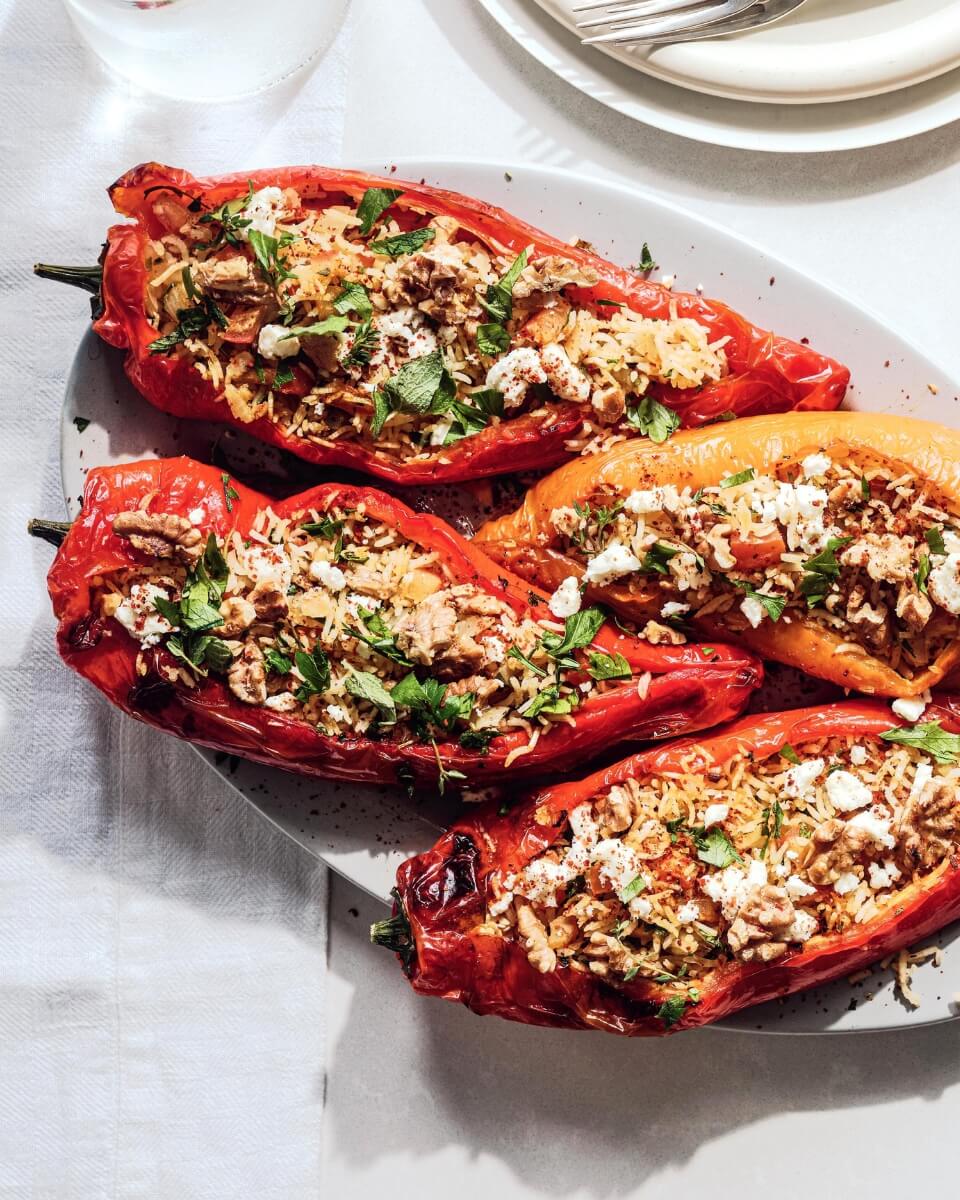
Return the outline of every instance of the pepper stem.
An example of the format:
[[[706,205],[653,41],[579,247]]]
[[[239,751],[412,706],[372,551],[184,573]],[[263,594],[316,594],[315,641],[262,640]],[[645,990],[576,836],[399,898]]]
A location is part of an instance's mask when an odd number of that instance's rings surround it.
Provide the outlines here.
[[[409,971],[415,955],[415,947],[411,932],[411,928],[397,890],[393,889],[392,893],[397,905],[397,912],[388,919],[373,923],[370,928],[370,939],[373,944],[382,946],[399,955],[405,970]]]
[[[101,288],[103,272],[102,266],[98,265],[83,267],[56,265],[38,263],[33,266],[34,273],[40,277],[62,282],[82,289],[95,295],[99,293]]]
[[[92,320],[98,320],[103,314],[104,308],[102,298],[103,265],[78,267],[37,263],[33,268],[35,274],[40,277],[65,283],[79,288],[91,294],[92,298],[90,302]]]
[[[27,525],[27,531],[30,536],[44,540],[57,547],[61,545],[71,527],[71,522],[57,522],[38,519],[31,519]]]

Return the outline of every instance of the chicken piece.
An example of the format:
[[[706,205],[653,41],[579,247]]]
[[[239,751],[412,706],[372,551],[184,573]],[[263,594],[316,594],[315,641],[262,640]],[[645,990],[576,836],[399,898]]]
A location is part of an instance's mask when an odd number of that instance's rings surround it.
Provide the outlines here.
[[[244,299],[253,302],[262,302],[273,297],[270,287],[255,275],[253,263],[242,254],[235,254],[225,258],[210,258],[193,269],[193,280],[196,287],[206,294],[216,298],[231,300]]]
[[[440,591],[425,598],[413,612],[401,619],[395,626],[395,634],[398,647],[413,661],[425,664],[432,664],[436,658],[450,647],[457,622],[457,611],[452,602],[449,591]]]
[[[911,872],[917,869],[930,870],[957,850],[958,836],[960,832],[960,793],[954,784],[944,779],[932,779],[907,803],[900,826],[901,840],[897,850],[897,857],[907,870]]]
[[[519,330],[519,335],[542,347],[558,340],[567,323],[571,310],[570,304],[561,297],[551,297],[544,305],[529,316]]]
[[[265,658],[258,645],[253,642],[248,642],[229,668],[227,678],[229,691],[243,703],[253,705],[262,705],[267,697]]]
[[[556,969],[556,953],[549,945],[547,934],[544,924],[538,919],[528,904],[517,904],[517,925],[527,951],[528,962],[540,973],[550,973]]]
[[[458,326],[470,319],[479,318],[483,311],[477,299],[476,288],[480,281],[478,274],[467,261],[460,245],[438,237],[431,246],[399,264],[394,275],[384,283],[384,294],[390,301],[414,305],[442,325]],[[443,223],[443,217],[433,222],[438,228]]]
[[[903,590],[898,598],[895,609],[895,614],[912,634],[922,630],[930,620],[932,613],[932,605],[928,597],[916,591]]]
[[[879,534],[869,533],[847,547],[840,556],[842,566],[865,568],[869,577],[876,582],[904,582],[912,577],[915,569],[913,562],[916,545],[914,538],[909,536],[902,537],[889,533]]]
[[[222,335],[225,342],[238,345],[251,345],[256,341],[261,327],[272,320],[279,311],[277,305],[270,300],[253,306],[235,309],[230,316],[228,324]]]
[[[515,615],[512,607],[509,603],[490,593],[471,584],[462,584],[450,588],[450,595],[455,599],[459,612],[466,616],[490,616],[513,619]]]
[[[148,513],[140,509],[118,514],[113,523],[113,531],[120,536],[128,539],[137,550],[156,558],[175,558],[190,565],[196,562],[203,550],[203,535],[189,520],[176,514]]]

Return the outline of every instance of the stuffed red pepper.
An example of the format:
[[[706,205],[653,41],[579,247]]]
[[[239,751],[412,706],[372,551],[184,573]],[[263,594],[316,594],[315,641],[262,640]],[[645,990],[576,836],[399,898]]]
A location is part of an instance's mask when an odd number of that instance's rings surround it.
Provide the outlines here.
[[[743,719],[713,735],[653,748],[580,782],[551,787],[504,814],[490,806],[469,813],[428,852],[405,863],[398,874],[397,915],[373,928],[373,938],[399,952],[414,989],[525,1023],[645,1036],[702,1026],[745,1007],[847,974],[928,936],[960,915],[960,699],[941,696],[912,724],[904,724],[880,701],[862,701]]]
[[[842,400],[849,375],[845,367],[803,346],[757,328],[723,305],[695,295],[676,294],[583,248],[559,241],[490,205],[436,188],[318,167],[292,167],[217,178],[196,178],[184,171],[152,163],[135,167],[109,189],[115,209],[133,222],[110,228],[101,270],[38,267],[39,273],[97,291],[95,328],[106,341],[127,351],[127,374],[149,402],[174,415],[224,421],[312,462],[352,466],[404,484],[450,481],[553,466],[572,456],[641,435],[662,441],[676,428],[759,412],[835,408]]]
[[[61,653],[66,662],[132,715],[192,741],[302,772],[367,781],[475,781],[555,771],[627,739],[663,737],[727,720],[741,709],[763,673],[754,658],[723,645],[660,648],[621,634],[594,608],[558,618],[545,595],[504,572],[436,517],[420,514],[374,489],[329,484],[282,502],[271,502],[211,467],[176,458],[91,471],[80,516],[67,534],[48,576]]]

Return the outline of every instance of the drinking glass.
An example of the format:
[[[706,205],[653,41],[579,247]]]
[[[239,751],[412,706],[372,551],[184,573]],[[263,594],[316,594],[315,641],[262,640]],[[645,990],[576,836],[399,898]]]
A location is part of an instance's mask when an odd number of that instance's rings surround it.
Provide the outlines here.
[[[204,101],[228,100],[255,93],[293,75],[328,46],[343,16],[347,0],[63,0],[79,33],[101,60],[143,88],[178,99]]]

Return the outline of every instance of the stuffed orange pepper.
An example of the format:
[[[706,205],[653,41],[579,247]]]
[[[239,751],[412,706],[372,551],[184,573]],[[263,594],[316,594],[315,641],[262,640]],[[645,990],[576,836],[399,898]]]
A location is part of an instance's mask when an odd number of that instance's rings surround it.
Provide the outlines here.
[[[757,653],[850,689],[904,699],[918,698],[951,672],[960,657],[960,433],[936,425],[892,415],[835,412],[765,416],[677,435],[664,444],[626,442],[599,456],[571,463],[536,484],[515,513],[484,525],[477,536],[487,553],[520,574],[569,598],[571,604],[602,601],[638,625],[649,642],[680,645],[690,636],[735,639]]]

